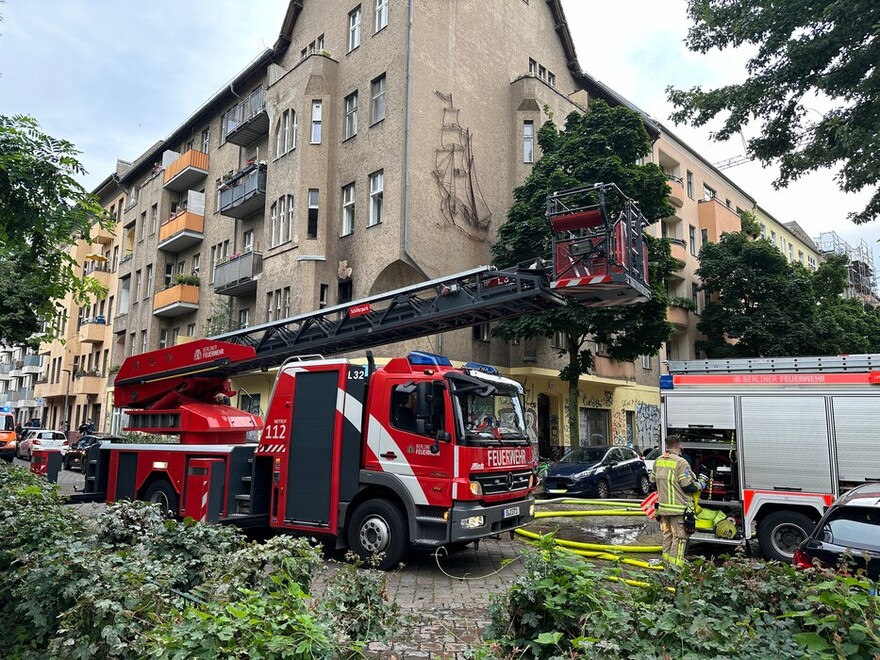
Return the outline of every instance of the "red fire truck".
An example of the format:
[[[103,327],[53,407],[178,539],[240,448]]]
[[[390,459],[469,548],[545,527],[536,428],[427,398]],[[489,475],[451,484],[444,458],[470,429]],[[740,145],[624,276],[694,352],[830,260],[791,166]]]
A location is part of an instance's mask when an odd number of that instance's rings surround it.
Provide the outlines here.
[[[626,304],[647,299],[641,213],[630,203],[615,207],[615,220],[608,217],[604,195],[609,186],[598,186],[555,200],[549,221],[572,257],[559,273],[546,274],[541,264],[505,271],[484,267],[292,318],[126,358],[115,380],[115,406],[127,409],[131,422],[127,430],[179,436],[179,444],[103,444],[90,450],[86,460],[86,486],[80,500],[142,499],[160,503],[174,515],[325,537],[364,556],[383,553],[382,568],[397,566],[411,546],[430,547],[471,542],[519,527],[533,519],[535,475],[521,401],[522,387],[488,366],[470,363],[456,369],[444,356],[415,352],[377,367],[368,352],[366,364],[315,355],[345,353],[534,312],[565,303],[556,290],[588,305]],[[278,374],[265,420],[221,401],[232,394],[230,376],[278,367]],[[260,431],[259,443],[248,442],[248,435]]]

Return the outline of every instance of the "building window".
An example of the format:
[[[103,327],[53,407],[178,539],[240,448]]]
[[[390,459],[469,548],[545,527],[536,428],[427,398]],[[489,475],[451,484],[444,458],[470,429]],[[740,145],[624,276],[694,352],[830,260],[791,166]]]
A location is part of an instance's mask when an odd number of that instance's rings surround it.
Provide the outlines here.
[[[386,78],[384,74],[372,81],[371,86],[371,123],[374,124],[380,121],[384,120],[386,108],[385,96],[386,84]]]
[[[151,228],[150,233],[155,234],[158,228],[158,205],[154,204],[151,208]]]
[[[477,341],[488,342],[490,338],[490,323],[481,323],[472,327],[472,333],[473,339]]]
[[[568,346],[567,338],[564,332],[557,331],[553,333],[553,334],[550,340],[551,347],[558,350],[567,350]]]
[[[641,355],[641,365],[643,369],[648,370],[652,369],[652,357],[649,355]]]
[[[337,295],[338,303],[343,304],[351,301],[353,296],[353,284],[351,280],[347,280],[345,281],[339,282]]]
[[[118,314],[123,315],[127,313],[129,309],[131,292],[131,276],[127,276],[120,279],[120,285],[119,283],[120,290],[118,296],[119,299],[118,304]]]
[[[388,0],[376,0],[375,9],[375,33],[387,26],[388,20]]]
[[[312,101],[312,116],[311,136],[310,140],[311,144],[321,144],[322,105],[322,101]]]
[[[199,275],[200,265],[200,253],[195,253],[192,258],[192,275]]]
[[[187,336],[192,337],[196,336],[195,335],[195,331],[196,325],[195,323],[191,323],[187,325]]]
[[[296,113],[292,110],[287,110],[283,112],[276,137],[276,157],[282,156],[296,147]]]
[[[369,176],[370,192],[370,203],[369,226],[374,226],[381,223],[383,215],[383,202],[384,180],[384,175],[382,170],[381,170]]]
[[[555,86],[555,74],[549,71],[547,73],[547,83],[551,86]]]
[[[142,330],[141,333],[141,348],[140,352],[142,353],[147,351],[147,330]]]
[[[777,239],[776,232],[772,230],[771,231],[771,241],[775,247],[777,244]]]
[[[204,128],[201,134],[201,151],[204,153],[208,153],[210,145],[210,128]]]
[[[798,253],[798,262],[802,264],[804,263],[804,255],[803,251],[799,250]]]
[[[168,347],[168,329],[161,329],[160,331],[158,349],[164,349]]]
[[[249,309],[247,308],[239,311],[239,319],[238,317],[239,324],[239,328],[243,329],[249,327]]]
[[[132,299],[134,304],[135,304],[139,301],[141,297],[142,279],[142,270],[137,270],[135,274],[135,282]]]
[[[357,134],[357,127],[358,94],[356,91],[345,98],[345,111],[344,134],[344,139],[349,139]]]
[[[139,233],[138,240],[142,240],[145,237],[147,218],[147,212],[143,211],[140,215],[140,221],[138,229]]]
[[[129,348],[128,355],[130,356],[135,354],[136,350],[135,345],[136,347],[136,333],[132,332],[129,336]]]
[[[808,260],[808,267],[812,270],[816,270],[817,266],[817,265],[816,261],[814,257],[810,255],[809,254],[807,258]]]
[[[523,122],[523,163],[534,163],[534,122],[530,120]]]
[[[709,242],[708,235],[708,229],[703,228],[705,229],[701,229],[701,246],[705,245]]]
[[[342,188],[342,237],[352,233],[354,229],[355,213],[355,184],[351,183]]]
[[[307,239],[317,239],[318,235],[319,203],[319,190],[315,189],[310,189],[308,192],[308,207],[307,230]]]
[[[690,171],[686,171],[686,182],[687,194],[689,198],[694,199],[694,188],[693,173]]]
[[[350,52],[360,45],[361,37],[361,7],[359,6],[349,13],[348,30],[348,51]]]
[[[696,228],[693,226],[689,226],[689,240],[690,252],[692,256],[697,256],[698,252],[696,237]]]
[[[277,245],[278,225],[278,217],[277,212],[279,203],[275,202],[270,206],[270,247],[274,247]]]
[[[278,201],[278,229],[277,236],[273,237],[278,241],[274,245],[278,245],[284,242],[286,214],[286,197],[282,196]]]
[[[243,246],[245,252],[249,252],[253,250],[254,246],[254,230],[249,230],[243,233]]]
[[[328,303],[329,289],[329,285],[321,283],[319,289],[319,310],[327,307]]]
[[[144,298],[148,298],[151,294],[153,289],[153,264],[146,265],[146,285],[144,294]]]
[[[697,311],[699,313],[700,309],[699,300],[699,284],[692,282],[691,285],[692,300]]]
[[[716,198],[716,191],[712,188],[704,183],[703,186],[703,200],[712,200]]]
[[[789,261],[792,262],[794,261],[794,250],[793,246],[790,241],[789,244]]]
[[[291,288],[286,286],[283,290],[283,308],[284,318],[290,317],[291,313],[290,305],[291,301]]]
[[[537,62],[529,57],[528,64],[528,71],[529,75],[533,76],[537,76]]]

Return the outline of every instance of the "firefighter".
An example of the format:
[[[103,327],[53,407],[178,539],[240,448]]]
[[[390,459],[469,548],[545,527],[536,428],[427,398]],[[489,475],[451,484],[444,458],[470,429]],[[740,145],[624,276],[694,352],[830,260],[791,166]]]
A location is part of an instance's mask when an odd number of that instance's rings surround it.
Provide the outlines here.
[[[689,536],[693,531],[693,523],[686,529],[685,518],[688,513],[693,519],[692,494],[702,490],[702,484],[694,476],[688,463],[681,455],[681,438],[675,434],[666,437],[666,453],[656,459],[653,468],[652,479],[656,482],[658,492],[657,513],[663,538],[662,551],[663,560],[669,565],[679,566],[683,563]]]

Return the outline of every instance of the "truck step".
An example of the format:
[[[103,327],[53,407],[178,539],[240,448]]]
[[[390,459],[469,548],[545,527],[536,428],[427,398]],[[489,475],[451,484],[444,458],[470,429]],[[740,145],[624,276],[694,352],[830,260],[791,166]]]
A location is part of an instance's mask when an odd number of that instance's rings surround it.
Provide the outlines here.
[[[241,481],[245,483],[249,483],[252,482],[252,476],[248,475],[246,475],[241,477]]]
[[[237,501],[245,501],[249,502],[251,499],[251,495],[249,494],[238,494],[234,496]]]
[[[705,532],[697,532],[690,536],[690,541],[697,542],[704,542],[722,545],[737,546],[742,545],[745,541],[742,539],[723,539],[718,537],[714,534]]]

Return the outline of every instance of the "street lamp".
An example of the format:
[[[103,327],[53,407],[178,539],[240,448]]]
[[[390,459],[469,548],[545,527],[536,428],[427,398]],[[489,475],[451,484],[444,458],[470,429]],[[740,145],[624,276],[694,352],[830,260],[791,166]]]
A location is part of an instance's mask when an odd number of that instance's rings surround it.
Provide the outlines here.
[[[68,412],[68,402],[69,398],[70,388],[72,373],[72,369],[66,369],[62,368],[61,371],[67,373],[68,375],[65,394],[62,415],[63,413],[63,422],[67,421],[67,429],[65,429],[65,435],[70,428],[70,424]]]

